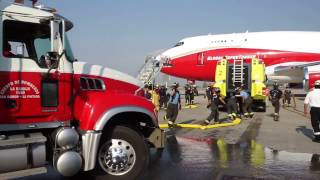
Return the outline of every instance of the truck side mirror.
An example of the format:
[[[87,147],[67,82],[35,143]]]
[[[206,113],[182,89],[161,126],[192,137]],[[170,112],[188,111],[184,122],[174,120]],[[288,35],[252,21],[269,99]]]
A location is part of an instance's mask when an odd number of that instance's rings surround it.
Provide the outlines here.
[[[59,54],[56,52],[47,52],[47,53],[44,58],[46,66],[48,67],[46,68],[53,69],[54,69],[58,67],[59,63],[58,64],[59,58]]]

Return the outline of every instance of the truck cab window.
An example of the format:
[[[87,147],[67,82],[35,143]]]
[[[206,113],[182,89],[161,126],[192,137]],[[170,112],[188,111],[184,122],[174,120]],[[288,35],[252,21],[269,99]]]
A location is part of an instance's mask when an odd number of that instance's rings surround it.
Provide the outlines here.
[[[26,49],[26,44],[23,42],[6,41],[4,41],[3,46],[3,55],[6,57],[29,57],[28,53]]]
[[[11,57],[30,59],[34,60],[41,68],[47,68],[46,63],[42,61],[42,57],[49,51],[51,46],[50,39],[50,28],[49,24],[40,24],[34,23],[24,22],[9,20],[5,20],[3,23],[3,57]],[[10,53],[8,52],[9,48],[6,46],[9,44],[11,49]]]

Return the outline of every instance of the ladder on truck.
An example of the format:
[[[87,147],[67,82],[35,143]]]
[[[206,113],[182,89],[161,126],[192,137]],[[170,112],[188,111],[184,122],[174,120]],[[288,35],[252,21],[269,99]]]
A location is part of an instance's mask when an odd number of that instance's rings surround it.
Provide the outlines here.
[[[164,62],[164,58],[162,58],[159,60],[157,60],[155,56],[147,56],[145,60],[145,63],[140,70],[136,78],[141,81],[143,85],[138,89],[137,88],[136,93],[141,90],[144,86],[144,85],[149,83],[153,83],[154,79],[157,77],[160,72],[162,67],[163,67]]]
[[[243,59],[237,60],[235,59],[233,62],[233,70],[232,77],[233,75],[232,82],[234,87],[237,87],[243,84],[244,80],[244,61]]]

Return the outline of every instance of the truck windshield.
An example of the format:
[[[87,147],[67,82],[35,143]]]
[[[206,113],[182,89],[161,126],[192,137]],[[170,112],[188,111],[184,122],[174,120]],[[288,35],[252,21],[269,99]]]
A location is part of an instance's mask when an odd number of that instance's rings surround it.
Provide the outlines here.
[[[4,24],[4,28],[3,47],[3,56],[9,58],[25,58],[32,59],[42,68],[48,68],[47,64],[43,60],[46,54],[51,51],[50,26],[47,24],[41,24],[25,22],[9,20],[5,20],[3,24]],[[66,34],[65,45],[66,57],[68,61],[74,61],[74,56],[70,44],[70,43],[68,38]],[[15,49],[20,49],[19,52]]]
[[[68,60],[69,61],[73,62],[75,60],[73,52],[71,48],[69,39],[66,33],[65,42],[65,46],[66,56]]]

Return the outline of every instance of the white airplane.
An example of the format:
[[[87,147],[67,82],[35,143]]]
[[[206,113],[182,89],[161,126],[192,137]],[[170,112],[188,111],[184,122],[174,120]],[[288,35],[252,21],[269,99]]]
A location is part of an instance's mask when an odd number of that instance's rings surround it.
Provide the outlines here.
[[[252,32],[228,34],[199,36],[186,38],[181,40],[173,47],[165,51],[157,57],[158,60],[163,59],[167,61],[161,71],[167,74],[190,80],[214,81],[217,62],[224,57],[228,59],[235,60],[241,59],[248,60],[255,58],[259,58],[263,60],[266,66],[266,71],[267,79],[271,81],[298,83],[304,82],[308,87],[312,87],[315,80],[320,79],[320,32],[298,31],[271,31],[269,32]]]

